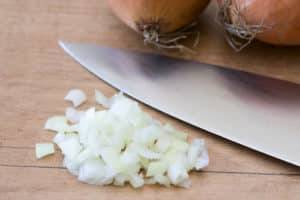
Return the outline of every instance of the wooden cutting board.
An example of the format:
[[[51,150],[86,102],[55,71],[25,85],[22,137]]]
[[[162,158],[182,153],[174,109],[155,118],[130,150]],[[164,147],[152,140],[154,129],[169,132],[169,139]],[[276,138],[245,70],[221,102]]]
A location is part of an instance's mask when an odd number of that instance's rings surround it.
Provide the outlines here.
[[[77,182],[62,166],[62,158],[59,152],[43,160],[37,161],[34,154],[34,145],[38,142],[49,142],[54,135],[42,129],[45,121],[48,117],[57,114],[63,114],[65,108],[70,105],[62,100],[68,90],[75,87],[85,90],[90,98],[89,102],[81,108],[86,108],[94,103],[92,98],[94,88],[98,88],[108,95],[112,95],[116,91],[103,82],[87,72],[63,52],[57,45],[57,39],[64,39],[72,41],[96,42],[108,45],[137,49],[147,50],[136,35],[114,18],[101,0],[53,0],[49,1],[33,0],[20,1],[16,0],[0,0],[0,96],[0,200],[17,199],[29,200],[36,199],[102,199],[113,200],[162,199],[166,200],[183,199],[281,199],[300,199],[300,169],[222,139],[204,131],[191,127],[146,107],[144,109],[158,119],[164,122],[169,122],[178,128],[189,133],[189,137],[202,137],[207,141],[211,162],[208,168],[201,172],[192,174],[193,187],[189,190],[174,188],[161,188],[157,186],[147,186],[139,190],[134,190],[130,187],[120,188],[91,186]],[[193,59],[207,58],[208,62],[232,64],[236,64],[236,68],[298,82],[300,82],[299,71],[296,65],[299,61],[293,49],[274,49],[261,44],[257,44],[238,55],[229,50],[221,38],[217,37],[218,33],[211,34],[216,40],[210,43],[206,39],[202,39],[203,47],[199,46],[199,55]],[[263,46],[275,54],[267,53],[263,62],[262,57],[255,59],[249,59],[249,68],[241,62],[242,58],[251,58],[259,54],[255,52]],[[203,38],[208,38],[205,34],[213,32],[206,28],[203,32]],[[277,59],[277,62],[267,62],[273,59]]]

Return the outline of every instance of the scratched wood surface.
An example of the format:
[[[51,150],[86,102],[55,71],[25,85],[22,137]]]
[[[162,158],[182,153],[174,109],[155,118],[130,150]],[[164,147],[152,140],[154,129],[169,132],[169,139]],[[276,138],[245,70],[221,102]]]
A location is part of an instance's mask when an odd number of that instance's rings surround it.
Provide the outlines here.
[[[58,0],[0,0],[0,106],[0,200],[17,199],[29,200],[36,199],[101,199],[105,200],[124,199],[132,200],[141,199],[231,199],[300,199],[300,169],[227,141],[203,131],[189,126],[144,106],[145,110],[161,121],[173,123],[176,127],[189,133],[190,137],[201,137],[207,140],[211,161],[210,166],[202,172],[192,174],[193,187],[188,190],[175,188],[169,189],[152,186],[147,186],[139,190],[134,190],[130,188],[100,187],[91,186],[77,182],[61,165],[62,158],[59,152],[43,160],[37,161],[34,156],[34,145],[38,142],[46,142],[52,140],[53,134],[42,130],[45,121],[49,116],[63,112],[68,104],[62,100],[68,90],[74,87],[84,89],[91,98],[83,108],[93,104],[92,97],[94,88],[98,88],[108,95],[112,95],[116,91],[84,70],[61,50],[57,45],[57,39],[67,39],[71,41],[100,42],[107,45],[146,49],[139,43],[140,39],[113,17],[107,9],[103,1],[67,0],[62,1]],[[283,69],[276,69],[273,75],[283,77],[290,80],[299,81],[299,68],[288,67]],[[267,72],[268,68],[262,68],[258,73]]]

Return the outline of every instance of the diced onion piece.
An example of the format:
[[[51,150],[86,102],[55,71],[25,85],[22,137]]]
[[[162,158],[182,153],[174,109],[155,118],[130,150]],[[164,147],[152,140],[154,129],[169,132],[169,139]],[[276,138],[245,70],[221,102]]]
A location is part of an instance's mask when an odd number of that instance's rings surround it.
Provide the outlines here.
[[[63,164],[63,166],[67,168],[70,173],[75,176],[78,176],[79,174],[80,163],[73,159],[67,158],[69,157],[64,157]]]
[[[99,134],[99,132],[95,129],[90,129],[89,134],[86,134],[86,142],[81,136],[81,143],[85,145],[84,146],[89,148],[95,155],[100,155],[101,149],[102,151],[103,145],[104,145],[108,142],[108,138],[103,135]]]
[[[76,134],[66,134],[63,132],[59,132],[58,135],[57,133],[53,139],[53,142],[58,145],[60,143],[66,140],[67,138],[72,136]]]
[[[93,159],[98,157],[92,152],[93,151],[89,148],[87,148],[83,150],[77,155],[76,160],[77,162],[81,164],[82,163],[89,159]]]
[[[56,116],[49,118],[46,122],[44,128],[44,129],[57,132],[63,131],[67,131],[69,127],[67,123],[67,118],[63,116]]]
[[[167,163],[162,161],[154,161],[156,162],[151,162],[148,167],[147,173],[147,177],[159,175],[162,175],[167,171],[168,167]]]
[[[167,173],[170,180],[172,184],[177,185],[181,183],[189,178],[187,171],[187,170],[184,165],[185,164],[180,161],[176,161],[178,162],[173,163],[169,166],[168,171]]]
[[[194,139],[190,145],[189,148],[187,157],[188,161],[188,163],[191,169],[192,169],[194,166],[196,170],[199,170],[207,166],[209,162],[208,154],[206,149],[205,146],[204,140],[198,139]]]
[[[139,151],[139,155],[150,160],[157,160],[161,158],[161,154],[150,150],[146,148],[140,148]]]
[[[68,130],[70,133],[79,132],[79,124],[72,124],[74,125],[70,125]]]
[[[161,128],[158,126],[153,124],[145,127],[140,130],[142,131],[137,131],[134,136],[134,140],[137,144],[138,143],[145,145],[150,145],[154,143],[155,141],[159,139],[162,133],[161,132]]]
[[[49,155],[54,154],[55,151],[54,146],[52,143],[39,143],[37,144],[36,145],[35,151],[36,153],[36,158],[39,159],[43,158],[44,157]]]
[[[209,158],[208,153],[206,149],[203,149],[201,156],[197,159],[195,166],[195,169],[198,170],[199,170],[207,166],[208,166],[209,162]]]
[[[93,107],[86,111],[84,115],[81,119],[78,125],[79,133],[80,143],[87,145],[88,141],[88,136],[92,126],[93,128],[95,125],[95,108]]]
[[[72,91],[71,89],[65,97],[64,100],[69,101],[71,101],[72,102],[74,107],[78,107],[79,106],[87,100],[86,94],[81,90],[79,89],[72,89]]]
[[[164,128],[164,130],[168,132],[168,133],[172,135],[178,139],[183,140],[187,140],[187,133],[181,132],[177,130],[170,124],[165,124],[163,128]]]
[[[72,159],[76,157],[82,149],[82,146],[80,145],[78,136],[70,136],[66,138],[64,138],[66,139],[58,143],[58,145],[64,155],[69,158]]]
[[[143,186],[144,184],[144,180],[142,176],[138,174],[133,174],[132,176],[131,174],[129,181],[131,185],[135,188],[139,188]]]
[[[115,149],[111,147],[105,147],[101,150],[100,155],[106,165],[112,168],[117,171],[120,171],[121,169],[120,156],[119,152]]]
[[[137,166],[138,167],[140,167],[136,165],[139,165],[140,159],[137,152],[136,152],[125,150],[120,157],[120,162],[123,168],[123,170],[129,171],[131,169]]]
[[[193,140],[189,147],[188,154],[188,162],[193,165],[196,163],[197,159],[200,155],[203,147],[204,146],[204,142],[203,141],[199,139],[194,139],[196,140]]]
[[[126,98],[123,93],[124,92],[120,92],[116,94],[111,97],[110,99],[111,103],[110,101],[111,105],[111,106],[115,103],[119,101],[121,100],[119,99],[123,99],[125,97]]]
[[[105,108],[109,108],[111,105],[111,100],[104,95],[103,93],[98,90],[95,90],[95,98],[97,103],[101,105]]]
[[[119,174],[115,171],[117,170],[115,170],[109,166],[105,166],[104,172],[105,170],[105,176],[103,180],[102,181],[103,184],[105,185],[112,184],[116,175]]]
[[[151,122],[151,117],[142,111],[140,107],[139,108],[138,103],[122,95],[117,95],[119,96],[116,96],[109,111],[115,115],[123,120],[128,121],[138,128],[143,127]]]
[[[104,180],[106,175],[105,172],[105,166],[103,162],[99,159],[91,159],[93,160],[88,160],[82,164],[79,171],[78,180],[91,184],[99,185],[103,185]]]
[[[149,165],[151,162],[151,160],[141,157],[139,158],[140,160],[139,161],[141,165],[141,169],[142,168],[146,170],[148,169]]]
[[[156,142],[154,146],[154,150],[159,152],[161,153],[165,153],[170,148],[172,140],[164,135],[163,135],[159,137]]]
[[[124,186],[125,184],[129,179],[129,177],[127,175],[123,174],[117,174],[114,178],[114,182],[112,183],[116,186]]]
[[[57,133],[53,139],[53,141],[56,145],[57,144],[65,140],[65,134],[61,132],[59,133]]]
[[[154,181],[161,185],[163,185],[167,187],[170,187],[171,183],[169,178],[167,176],[159,174],[155,175],[153,179],[156,180]]]
[[[184,180],[177,185],[184,188],[190,188],[192,184],[192,181],[190,179],[186,179]]]
[[[175,150],[176,149],[178,151],[184,152],[188,150],[189,147],[189,143],[185,141],[176,139],[173,139],[171,144],[171,148]]]
[[[72,123],[78,123],[80,120],[82,116],[83,118],[84,112],[82,111],[78,111],[72,107],[68,107],[65,112],[65,115],[68,121],[70,121]]]

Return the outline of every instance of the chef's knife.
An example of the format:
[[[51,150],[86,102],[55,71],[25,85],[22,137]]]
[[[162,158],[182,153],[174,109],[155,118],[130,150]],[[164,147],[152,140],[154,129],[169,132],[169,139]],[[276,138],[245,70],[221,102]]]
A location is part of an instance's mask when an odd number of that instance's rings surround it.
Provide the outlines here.
[[[171,58],[165,56],[111,48],[90,44],[59,42],[62,48],[85,68],[116,88],[162,112],[195,126],[225,138],[295,165],[300,166],[300,85],[242,72],[235,71],[201,63]]]

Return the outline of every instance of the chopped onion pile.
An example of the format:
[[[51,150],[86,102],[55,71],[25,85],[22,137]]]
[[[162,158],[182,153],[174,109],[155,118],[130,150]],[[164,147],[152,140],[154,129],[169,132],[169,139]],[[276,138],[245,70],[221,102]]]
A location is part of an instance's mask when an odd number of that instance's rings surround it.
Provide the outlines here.
[[[94,106],[85,111],[78,111],[73,108],[68,108],[66,112],[66,116],[56,116],[49,118],[44,128],[58,133],[53,140],[61,150],[64,156],[64,166],[81,181],[86,183],[98,185],[106,185],[111,184],[119,186],[123,186],[128,182],[135,188],[141,187],[145,184],[160,184],[166,186],[174,185],[189,188],[191,184],[188,173],[192,170],[199,170],[207,166],[209,161],[208,154],[203,139],[195,139],[190,143],[187,142],[187,134],[177,130],[169,124],[163,125],[159,122],[155,120],[141,109],[137,102],[133,101],[126,97],[121,93],[114,96],[110,99],[104,96],[101,92],[96,90],[96,101],[109,109],[105,110],[97,110]]]

